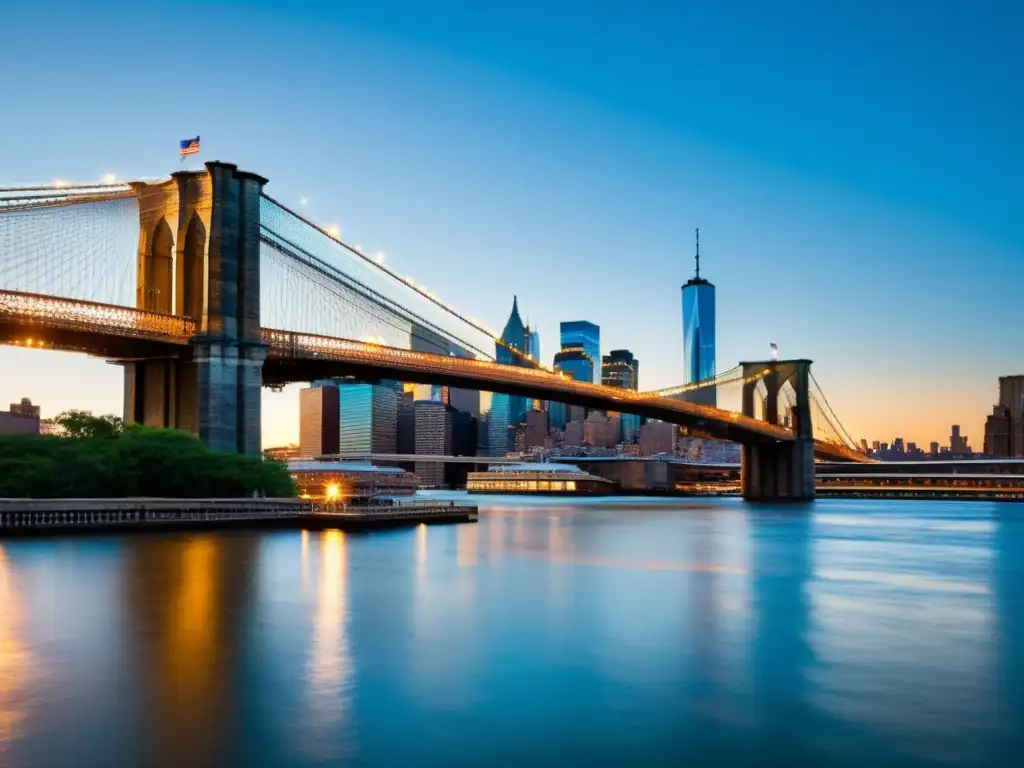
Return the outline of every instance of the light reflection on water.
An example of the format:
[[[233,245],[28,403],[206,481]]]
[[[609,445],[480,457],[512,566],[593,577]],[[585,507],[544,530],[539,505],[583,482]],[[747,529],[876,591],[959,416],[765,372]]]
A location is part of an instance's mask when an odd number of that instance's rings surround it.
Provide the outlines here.
[[[1010,765],[1020,755],[1024,692],[1024,507],[980,503],[823,501],[806,508],[753,508],[737,500],[483,498],[480,523],[365,534],[281,532],[5,541],[0,547],[0,765],[312,765],[352,759],[364,764],[518,765],[525,762],[609,765],[698,763],[840,765]]]

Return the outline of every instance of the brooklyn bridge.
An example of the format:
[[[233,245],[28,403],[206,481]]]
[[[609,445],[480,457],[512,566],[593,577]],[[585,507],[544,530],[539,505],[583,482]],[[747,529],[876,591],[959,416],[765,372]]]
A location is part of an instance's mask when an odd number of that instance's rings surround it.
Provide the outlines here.
[[[700,385],[641,392],[571,380],[518,353],[513,364],[497,363],[497,334],[264,193],[266,179],[227,163],[211,162],[201,171],[181,171],[161,180],[36,187],[0,187],[0,344],[84,353],[124,366],[126,421],[192,431],[213,449],[256,454],[261,450],[261,388],[347,375],[466,387],[640,415],[685,426],[691,433],[735,441],[742,444],[744,496],[750,500],[806,500],[814,497],[814,459],[864,461],[812,375],[810,360],[746,361]],[[738,410],[701,405],[690,393],[705,386],[739,391]]]

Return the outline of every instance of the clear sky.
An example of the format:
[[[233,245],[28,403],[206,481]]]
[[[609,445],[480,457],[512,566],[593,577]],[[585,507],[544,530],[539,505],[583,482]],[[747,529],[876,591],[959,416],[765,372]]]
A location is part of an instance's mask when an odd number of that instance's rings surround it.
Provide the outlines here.
[[[201,134],[204,158],[228,160],[269,177],[268,193],[289,204],[307,197],[312,218],[340,224],[345,240],[387,254],[388,263],[492,327],[502,328],[515,293],[524,319],[540,329],[546,359],[555,351],[559,320],[588,319],[601,325],[602,349],[629,347],[641,361],[642,389],[682,381],[680,284],[693,273],[693,228],[701,228],[702,274],[718,286],[718,369],[741,359],[763,358],[773,340],[783,356],[811,357],[817,378],[854,438],[948,441],[950,423],[960,423],[977,450],[1001,374],[1024,373],[1024,304],[1018,296],[1024,281],[1024,4],[1016,0],[904,0],[733,2],[480,1],[124,3],[35,0],[5,4],[0,25],[0,183],[166,174],[178,168],[177,140]],[[120,371],[97,360],[3,348],[0,352],[0,404],[28,394],[50,415],[68,407],[121,411]],[[280,443],[297,437],[297,398],[292,391],[265,398],[265,442]]]

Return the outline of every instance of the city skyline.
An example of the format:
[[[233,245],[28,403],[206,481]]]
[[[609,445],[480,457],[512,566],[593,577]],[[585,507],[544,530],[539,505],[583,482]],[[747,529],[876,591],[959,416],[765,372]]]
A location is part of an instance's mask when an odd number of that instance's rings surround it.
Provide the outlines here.
[[[203,135],[203,155],[242,163],[272,179],[268,191],[383,258],[458,308],[498,329],[514,292],[543,338],[554,339],[562,319],[586,316],[601,325],[606,348],[629,348],[645,361],[645,389],[683,382],[678,287],[690,273],[692,229],[700,225],[713,258],[704,271],[718,288],[718,369],[767,353],[768,341],[779,341],[782,356],[808,356],[837,413],[854,437],[887,434],[924,444],[956,422],[977,442],[996,396],[996,378],[1019,372],[1012,331],[1024,317],[1014,302],[981,302],[995,274],[1009,284],[1024,278],[1024,235],[1015,223],[1022,199],[1011,169],[1020,166],[1021,105],[1010,97],[1013,46],[996,44],[1022,12],[1009,3],[987,3],[990,12],[931,12],[926,4],[880,18],[870,13],[808,17],[806,31],[785,29],[792,61],[769,57],[761,71],[748,66],[765,50],[754,29],[780,29],[785,8],[736,21],[722,11],[655,10],[621,32],[628,63],[605,64],[597,40],[615,20],[595,10],[575,35],[557,18],[547,33],[491,10],[384,15],[380,10],[320,7],[316,26],[274,7],[203,9],[197,24],[233,27],[238,39],[211,53],[209,64],[239,82],[226,96],[212,79],[190,81],[192,111],[138,110],[138,92],[158,71],[144,51],[164,36],[175,41],[174,6],[157,3],[130,13],[101,3],[87,13],[137,66],[105,68],[82,89],[54,62],[43,61],[9,83],[20,118],[0,126],[4,144],[21,148],[6,164],[6,182],[170,173],[176,167],[177,142],[184,136]],[[31,396],[49,416],[70,406],[120,413],[121,371],[98,360],[4,348],[0,403]],[[41,38],[74,57],[95,47],[75,29],[83,9],[45,2],[56,11],[33,19],[20,7],[5,15],[12,42],[0,55],[10,72]],[[295,386],[281,395],[265,394],[265,444],[294,442],[299,400]],[[292,52],[267,78],[241,75],[243,41],[272,33],[279,49]],[[697,29],[707,79],[658,41],[671,20]],[[578,59],[594,64],[591,76],[533,46],[534,34],[566,34]],[[543,270],[586,275],[588,290],[569,293]],[[238,115],[264,105],[271,94],[282,107],[256,126]],[[825,49],[845,22],[864,32],[864,41]],[[727,62],[727,32],[751,44],[735,63]],[[354,109],[372,116],[367,128],[338,118]],[[490,276],[503,260],[517,266],[498,282]],[[862,66],[856,75],[842,67],[852,53]],[[800,71],[809,61],[824,64],[820,76]],[[675,86],[657,75],[659,68],[680,80]],[[967,108],[946,109],[954,96]]]

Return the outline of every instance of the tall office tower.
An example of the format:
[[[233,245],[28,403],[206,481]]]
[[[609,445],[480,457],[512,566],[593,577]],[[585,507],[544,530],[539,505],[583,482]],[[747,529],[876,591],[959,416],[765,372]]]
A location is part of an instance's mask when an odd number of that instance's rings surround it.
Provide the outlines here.
[[[999,401],[985,423],[984,452],[988,455],[1011,458],[1024,458],[1024,375],[999,376]]]
[[[639,362],[629,350],[613,350],[607,355],[603,356],[601,368],[601,383],[606,386],[611,386],[638,391],[638,374]]]
[[[629,350],[613,350],[607,355],[603,356],[601,370],[601,383],[606,386],[618,387],[623,389],[638,390],[638,374],[639,362]],[[637,441],[643,418],[635,414],[621,413],[619,422],[621,430],[619,441],[626,443],[632,443]]]
[[[339,383],[340,428],[339,433],[340,453],[347,454],[365,453],[392,454],[397,452],[398,412],[399,393],[394,383],[372,384],[346,381]]]
[[[567,347],[563,346],[562,350],[554,356],[554,370],[563,372],[576,381],[593,382],[594,366],[594,361],[583,347]]]
[[[528,324],[524,330],[525,340],[525,353],[535,361],[540,362],[541,358],[540,345],[540,336],[538,331],[533,330]]]
[[[696,274],[682,286],[684,384],[689,384],[713,378],[716,372],[715,351],[715,286],[699,275],[699,228],[697,232]],[[691,392],[688,400],[714,406],[717,400],[714,387],[708,387]]]
[[[591,378],[584,380],[590,383],[596,383],[597,367],[601,359],[600,354],[600,327],[588,321],[567,321],[560,323],[560,343],[562,351],[579,348],[583,350],[590,359],[592,368],[591,373]]]
[[[328,384],[314,387],[303,388],[300,392],[299,454],[303,459],[339,453],[339,391],[337,386]]]
[[[952,425],[950,441],[950,452],[955,454],[962,453],[969,453],[970,449],[968,445],[968,440],[967,436],[960,436],[960,425]]]
[[[452,407],[461,412],[466,413],[475,418],[480,416],[481,410],[481,399],[479,390],[464,389],[452,387],[448,389],[449,396],[447,401]]]
[[[443,403],[432,400],[424,400],[415,402],[415,451],[417,456],[448,456],[453,454],[453,408]],[[415,472],[421,479],[422,485],[430,487],[437,487],[444,484],[444,462],[415,461]]]
[[[491,456],[502,457],[511,447],[509,442],[510,426],[520,423],[528,409],[527,397],[495,393],[492,398],[488,428],[488,446]],[[500,342],[496,342],[496,358],[499,363],[523,366],[527,343],[526,329],[520,316],[516,297],[514,297],[512,310],[503,331]]]

